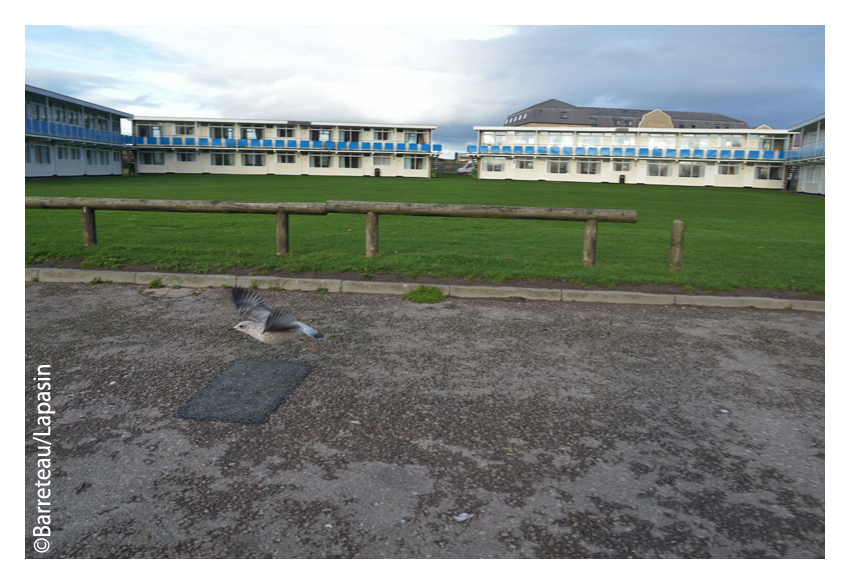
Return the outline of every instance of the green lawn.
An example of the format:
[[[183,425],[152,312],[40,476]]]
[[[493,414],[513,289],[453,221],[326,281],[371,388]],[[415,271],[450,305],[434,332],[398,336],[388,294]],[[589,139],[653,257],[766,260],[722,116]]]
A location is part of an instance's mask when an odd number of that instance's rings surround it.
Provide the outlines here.
[[[26,258],[28,262],[50,259],[85,260],[85,266],[113,267],[145,264],[206,273],[233,266],[249,266],[261,272],[391,272],[402,275],[462,276],[507,281],[514,279],[558,279],[611,286],[623,283],[671,284],[697,290],[784,289],[816,294],[825,293],[825,199],[759,190],[479,180],[452,176],[427,179],[318,177],[145,175],[139,176],[33,180],[26,183],[26,196],[42,196],[252,201],[320,202],[338,200],[539,206],[637,210],[637,224],[599,223],[596,267],[584,268],[581,263],[584,224],[580,222],[381,216],[379,257],[365,258],[364,215],[290,216],[290,256],[275,255],[275,216],[113,211],[96,212],[98,247],[83,247],[80,210],[26,210]],[[684,270],[667,271],[671,227],[675,218],[686,222]]]

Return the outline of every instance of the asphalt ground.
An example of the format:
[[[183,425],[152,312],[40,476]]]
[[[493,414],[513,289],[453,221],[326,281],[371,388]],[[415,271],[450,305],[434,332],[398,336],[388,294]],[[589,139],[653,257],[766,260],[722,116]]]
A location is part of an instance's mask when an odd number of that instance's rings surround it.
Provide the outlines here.
[[[260,290],[270,306],[285,308],[326,335],[317,355],[297,344],[269,347],[231,328],[239,321],[226,289],[206,288],[184,297],[146,297],[137,284],[26,283],[26,558],[824,558],[824,313],[802,311],[456,298],[434,305],[415,305],[398,296]],[[233,362],[246,359],[308,364],[313,371],[266,424],[249,425],[179,419],[174,412]],[[38,366],[49,365],[49,420],[39,420]],[[33,436],[43,430],[50,422],[49,451]],[[48,515],[50,535],[34,538],[35,529]],[[44,458],[50,458],[50,477],[36,475]]]

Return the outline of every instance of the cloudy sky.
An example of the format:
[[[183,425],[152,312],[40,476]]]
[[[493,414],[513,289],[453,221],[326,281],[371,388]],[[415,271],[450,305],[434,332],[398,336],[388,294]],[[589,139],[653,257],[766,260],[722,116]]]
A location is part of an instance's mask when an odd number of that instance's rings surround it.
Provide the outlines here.
[[[27,26],[25,34],[26,83],[137,115],[190,116],[430,124],[439,126],[434,139],[447,151],[464,150],[475,141],[474,125],[502,125],[507,115],[552,97],[579,106],[613,107],[722,113],[750,124],[784,128],[825,112],[825,28],[818,26],[358,26]]]

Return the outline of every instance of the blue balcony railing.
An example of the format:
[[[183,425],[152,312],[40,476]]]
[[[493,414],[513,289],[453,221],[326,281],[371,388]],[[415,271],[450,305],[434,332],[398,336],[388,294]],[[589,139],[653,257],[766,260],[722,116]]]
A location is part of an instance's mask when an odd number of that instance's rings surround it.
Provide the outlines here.
[[[340,142],[330,141],[250,139],[207,138],[181,137],[145,137],[120,135],[119,142],[141,146],[193,146],[221,148],[259,148],[321,150],[396,151],[411,152],[442,152],[442,144],[389,143],[373,142]],[[533,147],[526,147],[525,151],[533,154]],[[510,147],[505,146],[505,152],[510,152]]]
[[[797,154],[798,150],[784,151],[735,150],[728,149],[718,150],[693,149],[614,147],[582,147],[554,146],[516,146],[494,145],[467,145],[467,152],[475,154],[530,154],[564,156],[619,157],[713,159],[748,160],[769,160],[773,161],[789,159],[793,156],[823,156],[823,144],[808,147],[804,154]]]
[[[88,129],[76,125],[25,118],[25,133],[30,134],[36,134],[59,138],[67,138],[71,139],[114,144],[127,144],[131,143],[130,136],[115,132],[100,130]]]

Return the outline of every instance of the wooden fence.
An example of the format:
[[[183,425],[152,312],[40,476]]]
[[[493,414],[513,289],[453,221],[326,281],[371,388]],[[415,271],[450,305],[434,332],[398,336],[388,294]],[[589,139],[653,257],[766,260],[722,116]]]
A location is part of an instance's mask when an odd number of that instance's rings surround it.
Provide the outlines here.
[[[278,255],[289,254],[289,214],[325,215],[331,213],[366,214],[366,257],[373,257],[378,254],[378,215],[392,215],[550,220],[585,222],[583,255],[583,266],[590,267],[595,265],[597,230],[597,222],[633,223],[637,222],[637,212],[633,210],[578,209],[566,208],[468,205],[341,201],[328,201],[324,203],[246,202],[161,200],[46,197],[25,197],[25,208],[58,209],[82,209],[84,245],[91,246],[97,245],[95,217],[95,210],[151,211],[174,212],[272,214],[276,215],[276,246]]]

